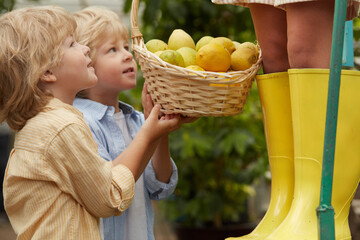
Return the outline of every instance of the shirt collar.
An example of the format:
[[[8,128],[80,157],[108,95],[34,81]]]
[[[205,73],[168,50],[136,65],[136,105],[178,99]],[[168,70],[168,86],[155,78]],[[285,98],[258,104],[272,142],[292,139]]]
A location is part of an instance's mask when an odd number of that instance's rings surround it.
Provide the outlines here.
[[[82,118],[83,114],[80,111],[71,105],[68,104],[63,102],[59,99],[54,97],[55,98],[50,99],[50,100],[46,106],[45,107],[45,111],[48,110],[52,110],[60,108],[64,108],[72,112],[77,115],[81,116]]]
[[[113,116],[115,112],[115,108],[112,106],[108,106],[92,100],[80,98],[76,98],[75,101],[80,102],[81,102],[81,108],[84,112],[91,109],[91,112],[92,116],[98,120],[102,119],[106,114]],[[124,115],[131,114],[135,111],[133,107],[130,105],[119,101],[119,108],[123,111]]]
[[[134,112],[134,108],[130,105],[123,102],[119,101],[119,107],[123,112],[125,115],[128,114],[132,114]]]

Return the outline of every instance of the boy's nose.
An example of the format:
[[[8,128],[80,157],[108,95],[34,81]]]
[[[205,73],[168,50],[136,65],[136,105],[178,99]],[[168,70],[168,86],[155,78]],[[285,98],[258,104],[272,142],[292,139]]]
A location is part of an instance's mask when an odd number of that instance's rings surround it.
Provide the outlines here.
[[[124,61],[131,61],[133,58],[133,56],[131,52],[128,51],[127,50],[124,58]]]
[[[89,55],[90,51],[90,48],[87,46],[83,46],[83,49],[85,56]]]

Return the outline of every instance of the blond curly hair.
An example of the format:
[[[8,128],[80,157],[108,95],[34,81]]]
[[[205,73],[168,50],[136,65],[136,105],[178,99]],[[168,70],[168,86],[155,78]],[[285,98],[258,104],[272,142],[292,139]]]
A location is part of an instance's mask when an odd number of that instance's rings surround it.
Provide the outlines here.
[[[110,38],[114,38],[115,41],[122,40],[129,41],[129,34],[128,30],[121,20],[119,16],[113,11],[103,7],[97,6],[91,6],[79,11],[74,13],[74,16],[77,23],[77,28],[74,37],[77,42],[90,48],[90,53],[89,55],[92,61],[92,65],[94,65],[96,61],[97,51],[100,45]],[[83,90],[77,94],[78,97],[87,98],[87,90]]]
[[[15,130],[21,130],[28,119],[32,118],[42,110],[52,96],[41,89],[39,82],[44,73],[48,70],[59,65],[63,54],[62,49],[62,43],[68,36],[72,36],[76,28],[76,23],[72,15],[63,8],[54,6],[44,6],[40,7],[29,7],[16,10],[6,13],[0,17],[0,108],[0,122],[6,121],[10,127]]]

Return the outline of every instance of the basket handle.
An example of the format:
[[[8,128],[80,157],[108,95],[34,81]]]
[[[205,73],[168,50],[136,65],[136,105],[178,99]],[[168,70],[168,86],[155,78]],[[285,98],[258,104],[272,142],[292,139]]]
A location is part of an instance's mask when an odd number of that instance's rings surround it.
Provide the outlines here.
[[[138,12],[139,0],[134,0],[132,1],[131,14],[131,37],[133,40],[134,41],[135,39],[142,38],[143,35],[141,33],[138,27],[138,19],[137,21],[138,16]]]

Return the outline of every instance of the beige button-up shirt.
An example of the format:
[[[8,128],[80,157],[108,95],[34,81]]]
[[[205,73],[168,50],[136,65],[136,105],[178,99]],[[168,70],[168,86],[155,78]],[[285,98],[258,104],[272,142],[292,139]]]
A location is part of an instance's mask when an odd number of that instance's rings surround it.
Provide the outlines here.
[[[84,121],[80,112],[70,105],[64,103],[57,99],[52,99],[45,110],[28,121],[22,130],[16,134],[15,143],[8,162],[4,180],[4,205],[13,228],[18,235],[18,239],[65,240],[100,239],[98,223],[99,217],[108,217],[112,215],[120,215],[128,208],[134,195],[134,186],[135,182],[132,174],[128,168],[120,164],[113,168],[112,162],[108,162],[98,156],[96,143],[93,139],[89,128]]]

